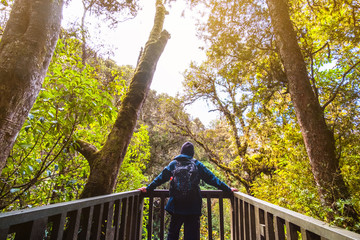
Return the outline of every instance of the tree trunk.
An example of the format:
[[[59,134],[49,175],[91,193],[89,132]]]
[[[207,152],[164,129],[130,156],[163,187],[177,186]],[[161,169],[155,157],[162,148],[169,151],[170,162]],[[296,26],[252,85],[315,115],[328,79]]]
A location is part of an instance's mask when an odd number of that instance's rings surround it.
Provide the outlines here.
[[[39,0],[35,1],[23,0],[16,0],[14,4],[0,44],[0,88],[1,92],[0,97],[0,174],[5,164],[9,153],[24,122],[38,95],[55,48],[59,34],[62,15],[63,0]]]
[[[310,162],[315,180],[318,186],[318,191],[323,204],[326,206],[336,210],[336,201],[342,199],[348,199],[350,196],[340,171],[338,158],[336,156],[335,143],[333,133],[329,130],[325,120],[323,110],[311,87],[305,62],[300,49],[292,23],[290,19],[288,6],[286,0],[267,0],[272,23],[274,29],[281,58],[284,66],[288,81],[288,87],[302,133],[307,152]]]
[[[161,0],[157,0],[156,5],[156,13],[153,27],[150,36],[130,84],[129,89],[123,101],[119,111],[118,116],[105,144],[102,149],[98,151],[88,143],[81,141],[79,143],[79,152],[83,154],[89,162],[90,166],[90,175],[80,198],[84,198],[112,193],[113,189],[115,188],[117,176],[135,127],[139,112],[145,100],[150,87],[157,63],[161,55],[170,36],[166,30],[162,31],[164,18],[166,11]]]

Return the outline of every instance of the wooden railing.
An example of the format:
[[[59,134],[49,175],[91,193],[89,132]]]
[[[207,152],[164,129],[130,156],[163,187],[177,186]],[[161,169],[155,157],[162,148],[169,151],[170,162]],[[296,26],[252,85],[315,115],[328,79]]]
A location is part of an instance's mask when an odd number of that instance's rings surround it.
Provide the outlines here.
[[[237,240],[239,239],[244,240],[254,239],[279,240],[287,239],[288,240],[296,240],[300,239],[309,240],[337,240],[360,239],[360,235],[346,230],[329,225],[323,222],[307,216],[298,213],[269,203],[242,193],[236,192],[234,196],[232,204],[233,208],[232,219],[232,239]]]
[[[155,202],[159,204],[160,214],[160,230],[156,233],[159,240],[165,237],[165,214],[164,207],[168,194],[168,190],[156,190],[151,193],[143,194],[138,191],[133,191],[102,196],[86,199],[23,210],[4,213],[0,213],[0,240],[11,239],[25,240],[58,239],[106,239],[137,240],[142,239],[143,227],[142,223],[144,204],[144,198],[149,198],[149,215],[147,224],[147,239],[151,239],[153,234],[153,219]],[[236,193],[232,196],[224,194],[220,191],[201,191],[207,211],[207,227],[208,231],[206,239],[212,239],[213,219],[211,205],[212,199],[218,199],[220,220],[220,239],[229,239],[230,236],[225,236],[223,198],[229,198],[232,206],[231,215],[231,239],[252,240],[312,239],[327,239],[331,240],[344,239],[360,239],[360,235],[346,230],[330,226],[325,223],[289,210],[268,203],[241,193]]]
[[[208,233],[206,239],[213,240],[212,231],[213,227],[212,218],[213,220],[212,213],[213,211],[211,201],[213,199],[218,199],[219,203],[219,220],[220,239],[223,240],[225,239],[224,228],[224,215],[223,198],[231,199],[233,194],[225,194],[224,192],[217,190],[209,190],[207,191],[201,191],[202,198],[206,199],[207,221],[207,225]],[[147,226],[147,239],[150,240],[152,239],[153,229],[153,225],[154,199],[158,198],[160,200],[159,204],[161,213],[160,214],[160,227],[158,239],[163,240],[165,232],[165,213],[164,209],[166,200],[169,196],[169,190],[156,190],[150,193],[144,194],[144,197],[149,197],[149,216]]]
[[[131,191],[129,192],[119,193],[79,200],[12,212],[0,213],[0,239],[4,240],[8,238],[17,240],[66,239],[92,239],[96,240],[103,239],[140,239],[142,231],[142,214],[143,199],[140,195],[140,191]]]

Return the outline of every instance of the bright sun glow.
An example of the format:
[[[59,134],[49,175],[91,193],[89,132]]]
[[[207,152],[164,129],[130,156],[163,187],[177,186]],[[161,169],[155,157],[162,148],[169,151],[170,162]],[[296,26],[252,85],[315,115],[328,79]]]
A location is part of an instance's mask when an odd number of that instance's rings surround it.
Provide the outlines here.
[[[163,53],[160,58],[152,83],[151,88],[159,93],[166,93],[173,96],[183,91],[182,82],[183,79],[182,74],[189,65],[191,61],[201,62],[205,57],[205,52],[199,48],[204,45],[196,36],[196,21],[194,16],[195,12],[189,10],[185,4],[181,1],[172,2],[172,7],[167,9],[169,13],[165,18],[164,28],[171,34],[171,38],[168,42]],[[109,30],[106,24],[102,25],[97,25],[100,23],[88,23],[90,31],[94,31],[91,36],[96,36],[95,45],[97,41],[105,45],[104,48],[111,48],[114,54],[111,58],[115,60],[119,65],[130,65],[135,66],[137,61],[140,50],[146,42],[153,24],[155,12],[155,1],[146,0],[141,2],[142,9],[135,18],[119,24],[116,29]],[[205,103],[200,102],[188,108],[189,113],[195,117],[199,117],[204,124],[208,124],[210,120],[215,119],[216,113],[209,113]],[[80,21],[82,10],[81,0],[73,0],[71,4],[64,12],[64,21],[67,21],[67,19]],[[101,34],[100,34],[99,28],[101,28]],[[183,10],[186,10],[184,15]]]

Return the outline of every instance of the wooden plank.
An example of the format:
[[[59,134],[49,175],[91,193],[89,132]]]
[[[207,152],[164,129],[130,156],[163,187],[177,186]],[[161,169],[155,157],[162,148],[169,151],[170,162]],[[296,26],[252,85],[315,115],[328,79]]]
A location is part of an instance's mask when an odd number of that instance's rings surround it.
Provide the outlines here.
[[[113,226],[114,214],[114,201],[111,201],[106,204],[106,211],[104,211],[103,218],[104,216],[103,223],[104,228],[102,232],[106,233],[105,234],[105,239],[108,240],[113,240],[114,238],[115,230]]]
[[[64,226],[65,224],[66,214],[64,211],[64,213],[52,216],[49,218],[49,222],[52,222],[52,230],[50,234],[50,240],[54,240],[61,239],[63,238]]]
[[[287,234],[288,238],[289,239],[294,240],[298,240],[299,236],[300,227],[290,222],[286,221]]]
[[[137,191],[132,191],[99,196],[95,197],[66,202],[37,207],[21,210],[6,212],[0,214],[0,229],[9,228],[10,226],[33,221],[34,220],[61,214],[64,212],[70,212],[75,210],[97,205],[106,202],[130,196],[139,196],[141,191],[135,190]]]
[[[277,235],[279,240],[285,239],[286,235],[285,234],[284,226],[285,224],[285,220],[279,217],[277,217],[275,218],[277,227],[276,226],[277,231]]]
[[[236,240],[240,239],[239,238],[239,228],[238,213],[239,209],[238,208],[238,199],[236,198],[232,198],[231,201],[232,212],[231,225],[231,239]]]
[[[103,213],[104,204],[100,204],[95,206],[94,207],[93,218],[92,222],[93,221],[91,228],[91,232],[90,239],[93,240],[98,240],[100,239],[101,229],[101,222],[102,218],[101,217]]]
[[[68,213],[67,217],[68,219],[67,228],[64,233],[64,238],[67,240],[73,240],[77,239],[77,235],[79,228],[80,223],[81,209],[73,211],[72,211]]]
[[[29,239],[32,240],[36,240],[43,239],[45,235],[45,231],[47,227],[48,218],[40,218],[42,219],[38,219],[34,221],[33,221],[30,235]]]
[[[275,236],[274,223],[274,217],[271,213],[267,212],[265,212],[266,232],[266,239],[273,240],[275,240]]]
[[[132,214],[133,218],[132,219],[132,234],[131,232],[132,239],[136,239],[137,238],[137,234],[139,226],[138,221],[138,212],[139,196],[134,196],[134,203],[132,209]]]
[[[258,208],[259,214],[258,213],[259,218],[260,234],[260,238],[258,239],[262,240],[265,240],[266,234],[265,216],[265,213],[263,209]]]
[[[142,238],[143,221],[144,204],[144,198],[142,197],[140,197],[139,201],[138,210],[137,208],[138,214],[138,221],[137,219],[138,224],[136,240],[141,240]]]
[[[279,226],[279,219],[278,217],[273,215],[274,232],[274,234],[275,240],[280,240],[279,235],[279,230],[278,232]]]
[[[239,210],[240,214],[239,218],[240,222],[240,230],[241,238],[239,239],[243,240],[245,239],[245,235],[244,226],[245,226],[244,221],[244,207],[243,209],[244,201],[242,200],[240,200]]]
[[[90,240],[91,236],[91,232],[93,221],[94,210],[94,206],[89,207],[86,209],[90,209],[88,211],[87,219],[84,220],[84,222],[85,222],[87,226],[86,227],[86,238],[84,239],[89,240]]]
[[[243,203],[244,213],[244,228],[245,240],[250,240],[250,232],[249,215],[249,204],[246,202]]]
[[[114,227],[115,231],[114,236],[114,240],[118,240],[119,238],[119,233],[121,218],[121,200],[116,200],[115,203],[115,208],[114,213],[115,211],[114,218]]]
[[[164,207],[165,209],[165,196],[161,196],[160,205],[161,218],[160,221],[160,240],[164,240],[165,226],[165,221],[164,217],[165,213]]]
[[[260,216],[260,211],[258,207],[254,207],[254,215],[255,223],[254,221],[255,225],[255,239],[261,239],[261,233]]]
[[[212,215],[211,202],[211,198],[209,197],[207,197],[207,211],[208,227],[208,239],[210,240],[214,239],[212,237]]]
[[[123,239],[133,240],[132,239],[131,233],[131,229],[132,217],[133,217],[132,214],[132,210],[134,201],[134,197],[132,196],[128,198],[128,204],[127,215],[126,234],[126,238]]]
[[[224,234],[225,236],[224,227],[224,214],[223,199],[221,195],[219,198],[219,209],[220,217],[219,215],[220,219],[220,239],[223,240],[224,240]]]
[[[236,209],[235,215],[236,223],[235,227],[236,237],[235,239],[238,240],[240,240],[241,236],[240,238],[240,227],[241,229],[240,224],[240,199],[236,198],[233,199],[235,199]]]
[[[128,198],[124,198],[123,200],[122,198],[121,216],[121,221],[119,233],[119,239],[123,240],[126,239],[126,224],[127,216],[128,210],[127,212],[128,204]]]
[[[255,210],[253,205],[249,204],[249,214],[250,220],[249,218],[250,226],[250,239],[256,239],[256,225],[255,214]]]
[[[150,240],[152,239],[153,225],[153,206],[154,198],[152,197],[150,197],[149,202],[149,214],[147,228],[148,234],[147,239]]]

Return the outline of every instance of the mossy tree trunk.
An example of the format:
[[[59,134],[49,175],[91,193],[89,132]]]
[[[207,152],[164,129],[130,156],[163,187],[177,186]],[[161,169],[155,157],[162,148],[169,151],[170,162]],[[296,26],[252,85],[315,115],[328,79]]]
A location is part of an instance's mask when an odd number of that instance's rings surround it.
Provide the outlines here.
[[[40,90],[57,42],[59,34],[62,15],[63,0],[39,0],[35,1],[23,0],[15,0],[10,16],[0,43],[0,146],[0,173],[5,165],[8,155],[25,120],[37,97]]]
[[[156,67],[158,61],[170,36],[168,32],[162,30],[166,11],[161,0],[157,0],[156,5],[156,12],[154,25],[130,84],[130,86],[121,106],[115,123],[102,149],[98,150],[90,144],[83,141],[78,141],[80,147],[78,151],[83,154],[90,164],[90,175],[80,198],[84,198],[112,193],[115,187],[117,177],[129,143],[136,125],[139,112],[145,100],[149,90]]]
[[[307,70],[305,61],[302,55],[292,23],[290,19],[288,6],[286,0],[267,0],[272,23],[274,29],[281,58],[284,66],[288,81],[288,87],[301,130],[312,169],[313,175],[318,186],[319,194],[324,205],[336,211],[336,201],[343,199],[348,199],[350,195],[342,177],[339,165],[339,161],[336,155],[335,141],[333,134],[329,129],[324,118],[324,110],[312,89]],[[353,217],[357,215],[350,206],[348,213],[344,213]]]

